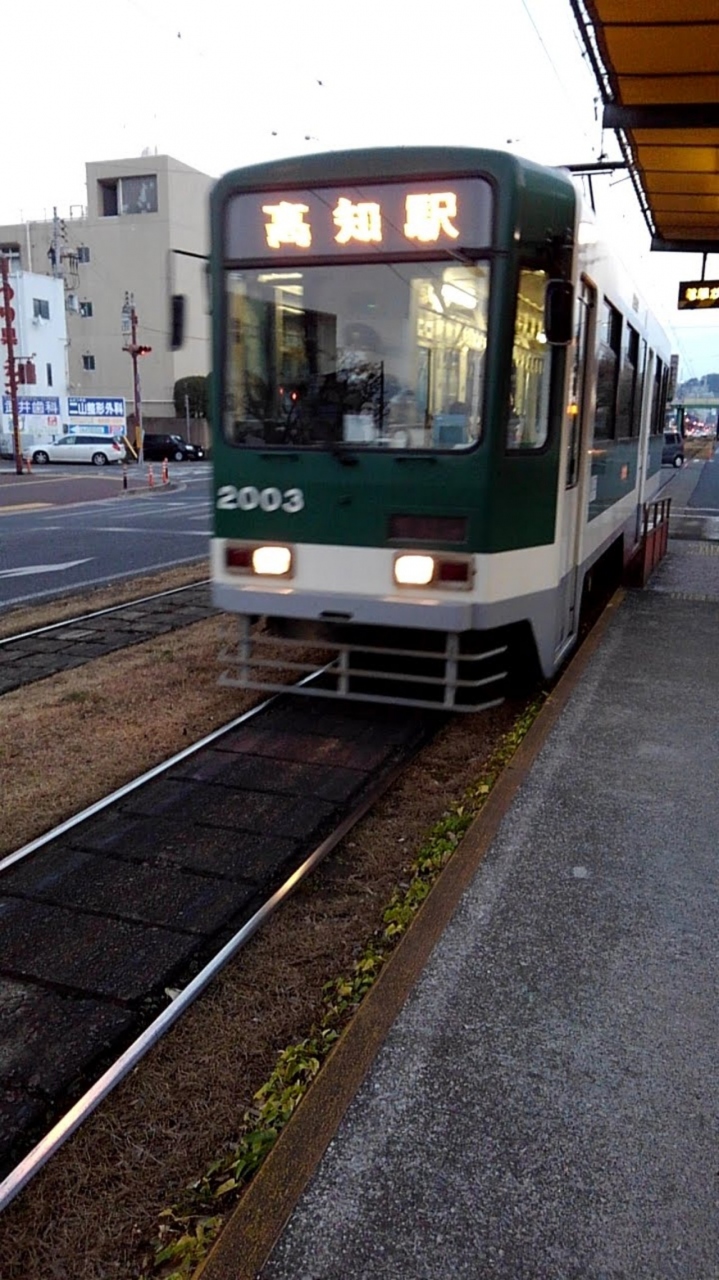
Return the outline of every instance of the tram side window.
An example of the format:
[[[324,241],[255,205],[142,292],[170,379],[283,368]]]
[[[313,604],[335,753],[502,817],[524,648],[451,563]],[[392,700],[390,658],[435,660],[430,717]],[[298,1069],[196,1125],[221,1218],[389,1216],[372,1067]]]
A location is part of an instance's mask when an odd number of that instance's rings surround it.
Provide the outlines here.
[[[668,396],[669,374],[669,369],[658,356],[655,361],[655,370],[650,429],[652,435],[658,435],[662,433],[665,425],[666,405]]]
[[[621,314],[605,299],[603,304],[600,329],[600,340],[598,352],[596,405],[594,435],[596,439],[611,439],[616,435],[617,403],[617,386],[621,345]]]
[[[617,437],[625,438],[635,436],[639,433],[641,401],[637,399],[637,389],[640,385],[639,372],[639,333],[628,323],[625,328],[621,366],[618,379],[616,430]]]
[[[538,450],[544,446],[548,438],[552,348],[547,344],[543,329],[544,301],[547,278],[544,271],[523,269],[520,274],[512,358],[512,376],[507,434],[507,448],[511,450]]]
[[[642,338],[639,345],[639,359],[638,372],[635,396],[635,413],[633,427],[633,434],[638,436],[641,432],[643,417],[643,412],[645,385],[648,368],[648,350],[646,341]]]

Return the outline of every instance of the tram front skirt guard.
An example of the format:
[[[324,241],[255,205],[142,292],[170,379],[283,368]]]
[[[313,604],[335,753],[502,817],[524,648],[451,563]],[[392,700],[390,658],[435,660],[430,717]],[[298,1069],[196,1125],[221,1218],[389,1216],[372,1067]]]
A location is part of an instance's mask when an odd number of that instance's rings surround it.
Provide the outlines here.
[[[458,633],[440,633],[441,647],[424,648],[378,645],[333,639],[304,640],[267,634],[249,615],[238,616],[239,635],[235,646],[222,650],[219,660],[225,667],[220,677],[220,684],[266,692],[280,692],[346,700],[383,703],[440,710],[474,712],[499,705],[504,700],[502,687],[508,676],[506,665],[509,645],[503,644],[478,652],[464,653]]]

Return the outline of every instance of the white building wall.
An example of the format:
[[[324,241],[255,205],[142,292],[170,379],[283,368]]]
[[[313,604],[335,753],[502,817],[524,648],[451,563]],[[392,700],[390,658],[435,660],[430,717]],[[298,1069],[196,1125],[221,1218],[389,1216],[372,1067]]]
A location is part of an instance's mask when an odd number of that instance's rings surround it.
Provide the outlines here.
[[[36,369],[37,379],[36,388],[39,394],[67,396],[67,331],[63,282],[53,277],[34,273],[22,272],[11,277],[11,282],[16,298],[16,327],[18,334],[17,359],[32,359]],[[34,313],[43,309],[35,306],[35,301],[48,304],[49,318]]]
[[[36,375],[35,384],[18,384],[19,423],[23,447],[62,435],[63,421],[67,421],[67,334],[64,289],[62,280],[50,276],[22,271],[10,273],[9,280],[14,296],[11,302],[16,314],[13,325],[17,338],[14,352],[17,364],[32,361]],[[4,453],[13,453],[13,425],[7,380],[3,379],[3,392],[0,419],[0,450]],[[7,358],[7,349],[2,347],[3,366]],[[36,312],[48,311],[47,317]]]

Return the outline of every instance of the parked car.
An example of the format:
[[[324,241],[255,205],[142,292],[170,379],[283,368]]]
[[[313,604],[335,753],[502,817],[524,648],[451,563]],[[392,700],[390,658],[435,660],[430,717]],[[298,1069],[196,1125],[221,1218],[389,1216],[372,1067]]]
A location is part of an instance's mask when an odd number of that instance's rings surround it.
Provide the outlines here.
[[[33,464],[46,464],[52,462],[75,463],[89,463],[100,466],[123,461],[125,457],[125,447],[120,439],[105,435],[67,434],[52,444],[44,444],[31,452],[31,460]]]
[[[671,465],[679,469],[684,463],[685,458],[684,451],[684,443],[681,434],[675,431],[665,431],[662,453],[662,465]]]
[[[143,440],[143,448],[144,458],[149,461],[169,461],[202,460],[206,455],[202,448],[187,441],[179,434],[145,433]]]

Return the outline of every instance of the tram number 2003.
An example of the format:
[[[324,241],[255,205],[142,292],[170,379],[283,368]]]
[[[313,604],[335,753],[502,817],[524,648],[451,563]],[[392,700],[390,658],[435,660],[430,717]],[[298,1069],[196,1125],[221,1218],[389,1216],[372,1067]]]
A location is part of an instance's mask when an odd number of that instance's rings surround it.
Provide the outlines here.
[[[284,491],[274,486],[262,489],[249,485],[238,488],[232,485],[220,486],[217,492],[216,506],[218,510],[231,510],[252,511],[258,509],[268,513],[281,510],[287,513],[296,513],[302,510],[305,504],[303,492],[297,488],[291,488]]]

